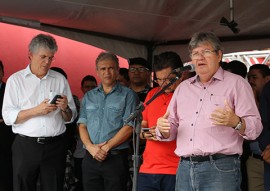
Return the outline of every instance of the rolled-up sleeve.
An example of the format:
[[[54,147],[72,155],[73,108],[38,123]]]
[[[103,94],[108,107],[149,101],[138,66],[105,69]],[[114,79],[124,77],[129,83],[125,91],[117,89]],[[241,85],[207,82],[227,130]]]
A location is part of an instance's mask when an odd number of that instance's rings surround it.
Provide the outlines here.
[[[85,97],[87,96],[84,96],[82,101],[81,104],[79,117],[77,122],[78,126],[80,123],[87,125],[87,121],[86,110],[86,106],[85,108],[86,104],[86,99]]]
[[[16,107],[18,106],[18,100],[17,100],[19,96],[16,94],[18,94],[17,90],[16,85],[11,79],[13,78],[11,77],[7,82],[5,90],[4,98],[3,103],[2,111],[3,119],[6,125],[14,125],[18,115],[20,111],[20,108]]]

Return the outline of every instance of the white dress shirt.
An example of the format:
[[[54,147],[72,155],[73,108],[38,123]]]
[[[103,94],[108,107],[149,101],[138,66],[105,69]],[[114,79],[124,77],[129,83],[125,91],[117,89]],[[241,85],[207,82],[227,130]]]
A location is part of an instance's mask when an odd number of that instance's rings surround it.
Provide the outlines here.
[[[30,64],[26,68],[11,75],[7,81],[2,110],[3,114],[3,119],[7,125],[12,125],[12,129],[14,133],[19,134],[25,135],[31,137],[51,137],[59,135],[65,132],[66,128],[65,126],[65,122],[62,116],[59,108],[56,110],[45,115],[34,117],[19,124],[14,124],[20,111],[32,108],[37,106],[46,99],[52,99],[52,95],[57,94],[66,95],[68,100],[68,105],[72,111],[72,117],[71,122],[76,118],[77,114],[76,108],[74,102],[70,88],[68,83],[64,76],[59,73],[55,71],[49,70],[46,76],[40,79],[33,74],[30,69]]]

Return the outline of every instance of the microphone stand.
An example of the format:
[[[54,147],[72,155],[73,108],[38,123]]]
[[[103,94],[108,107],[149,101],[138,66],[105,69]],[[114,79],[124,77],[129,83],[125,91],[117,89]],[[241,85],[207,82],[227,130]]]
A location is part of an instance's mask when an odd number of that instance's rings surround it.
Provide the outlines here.
[[[140,159],[139,152],[140,133],[141,131],[142,113],[147,105],[148,105],[160,95],[169,87],[178,80],[181,73],[179,72],[176,77],[170,80],[170,82],[159,91],[150,99],[147,101],[145,105],[141,101],[140,103],[136,108],[134,112],[130,114],[130,115],[125,121],[124,119],[125,124],[129,123],[130,121],[135,120],[135,136],[136,138],[132,140],[136,140],[135,144],[132,145],[135,145],[134,151],[134,155],[132,157],[134,169],[133,170],[133,191],[137,191],[137,178],[139,167],[139,157]]]

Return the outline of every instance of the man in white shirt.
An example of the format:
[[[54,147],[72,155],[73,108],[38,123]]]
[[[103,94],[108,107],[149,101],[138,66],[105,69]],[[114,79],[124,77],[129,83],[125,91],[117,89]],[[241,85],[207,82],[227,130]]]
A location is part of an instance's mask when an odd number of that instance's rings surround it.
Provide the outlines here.
[[[29,45],[29,51],[28,55],[30,62],[26,68],[11,75],[7,82],[3,105],[3,119],[7,125],[12,125],[12,130],[17,135],[14,141],[12,153],[13,159],[13,181],[14,191],[35,191],[38,179],[40,176],[40,189],[44,191],[59,191],[63,190],[63,184],[65,164],[65,159],[67,148],[66,140],[64,134],[66,130],[65,123],[72,122],[77,114],[69,85],[64,76],[57,72],[50,70],[50,67],[58,47],[54,38],[49,35],[39,34],[32,39]],[[61,95],[57,99],[55,103],[50,103],[55,95]]]

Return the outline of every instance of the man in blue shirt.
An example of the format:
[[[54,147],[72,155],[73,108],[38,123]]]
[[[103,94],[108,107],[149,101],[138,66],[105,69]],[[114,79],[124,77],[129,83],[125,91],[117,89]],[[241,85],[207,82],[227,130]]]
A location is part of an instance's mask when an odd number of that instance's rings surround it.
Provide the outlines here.
[[[128,140],[132,134],[134,125],[132,121],[126,124],[124,122],[134,110],[139,101],[135,93],[130,89],[119,84],[117,80],[119,68],[119,64],[117,56],[109,52],[103,52],[96,58],[96,68],[97,74],[101,80],[101,84],[96,88],[86,93],[83,99],[80,113],[80,117],[78,121],[79,125],[79,133],[87,151],[82,163],[83,175],[83,184],[84,190],[107,191],[125,191],[127,188],[127,182],[129,174],[128,169],[128,146],[129,148]]]
[[[263,130],[260,136],[259,137],[260,148],[263,150],[262,155],[264,162],[264,190],[266,191],[270,191],[270,182],[269,184],[270,176],[270,122],[269,118],[270,110],[269,104],[270,106],[270,82],[267,82],[264,87],[260,98],[260,104],[259,109],[261,116],[263,126]]]

